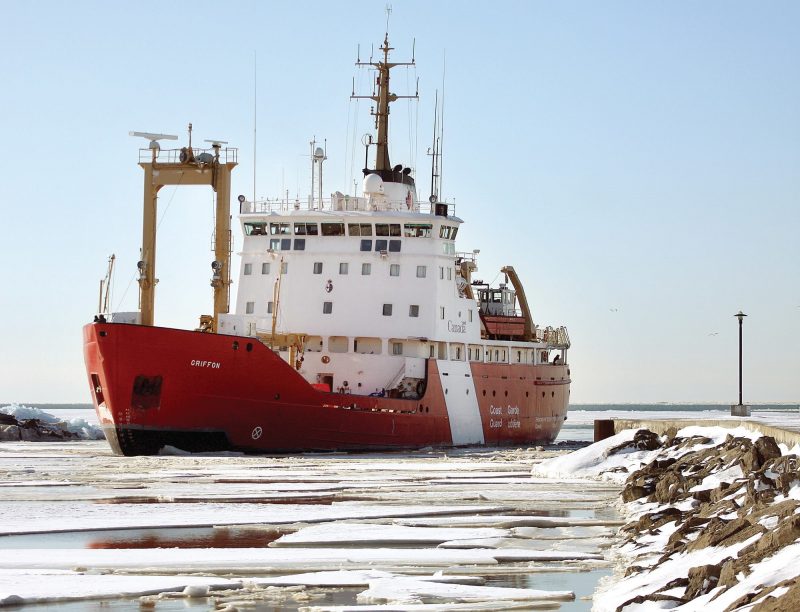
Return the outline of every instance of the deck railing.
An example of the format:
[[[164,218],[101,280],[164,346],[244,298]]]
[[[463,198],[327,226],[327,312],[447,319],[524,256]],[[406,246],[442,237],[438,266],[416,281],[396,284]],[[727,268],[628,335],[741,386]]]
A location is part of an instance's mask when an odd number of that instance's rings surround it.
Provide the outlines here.
[[[182,163],[180,159],[182,149],[161,149],[156,152],[156,162],[166,164],[178,164]],[[216,152],[214,148],[193,148],[192,149],[193,156],[196,163],[203,163],[205,159],[207,164],[214,159]],[[221,163],[238,163],[238,148],[219,148],[219,158]],[[153,161],[153,153],[151,149],[147,148],[139,149],[139,163],[145,163]]]
[[[294,198],[281,198],[252,201],[246,200],[240,204],[240,214],[265,214],[287,212],[295,210],[314,211],[377,211],[413,212],[425,214],[434,214],[435,210],[434,205],[427,201],[412,202],[410,206],[404,200],[392,201],[362,197],[357,197],[342,195],[335,195],[330,198],[316,199],[312,202],[310,197],[306,199]],[[446,203],[448,216],[455,216],[455,203]]]

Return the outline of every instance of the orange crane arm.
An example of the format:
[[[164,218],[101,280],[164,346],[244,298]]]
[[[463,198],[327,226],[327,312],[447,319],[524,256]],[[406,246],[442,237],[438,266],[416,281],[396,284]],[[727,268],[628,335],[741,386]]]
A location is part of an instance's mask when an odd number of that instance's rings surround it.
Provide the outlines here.
[[[525,320],[524,325],[524,340],[529,341],[534,340],[533,328],[534,329],[533,319],[521,281],[512,266],[504,266],[501,271],[513,285],[523,316]]]

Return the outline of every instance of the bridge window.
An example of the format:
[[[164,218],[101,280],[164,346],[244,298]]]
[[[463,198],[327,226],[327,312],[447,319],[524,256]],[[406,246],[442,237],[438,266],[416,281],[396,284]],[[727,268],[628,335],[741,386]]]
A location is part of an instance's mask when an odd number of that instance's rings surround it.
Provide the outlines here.
[[[360,251],[366,252],[371,251],[372,247],[372,240],[368,239],[362,239],[360,242]]]
[[[446,239],[450,239],[450,235],[451,227],[449,226],[444,226],[444,225],[440,227],[440,238]]]
[[[266,262],[262,263],[261,271],[262,275],[265,275],[270,273],[270,264],[269,262]]]
[[[392,304],[383,304],[382,309],[382,315],[385,316],[391,316],[392,314]]]
[[[401,241],[399,240],[390,240],[389,243],[389,249],[387,249],[391,252],[400,252],[401,250]]]
[[[245,263],[244,266],[244,275],[251,275],[252,273],[252,263]]]
[[[285,238],[286,239],[281,239],[281,250],[290,250],[291,248],[291,239]]]
[[[244,224],[245,233],[249,236],[252,235],[267,235],[266,223],[249,222]]]
[[[305,250],[305,239],[295,239],[294,242],[294,250]]]
[[[364,275],[370,275],[371,273],[371,263],[362,263],[361,274]]]
[[[373,236],[372,228],[372,224],[348,224],[348,231],[350,236]]]
[[[314,262],[313,267],[313,274],[322,274],[323,264],[322,262]]]
[[[379,239],[375,241],[375,251],[387,251],[387,240],[383,239]]]
[[[270,233],[273,235],[287,235],[291,234],[290,223],[270,223]]]
[[[407,237],[431,237],[432,233],[432,224],[404,224],[404,235]]]
[[[409,310],[409,317],[416,318],[419,316],[419,305],[410,305]]]
[[[417,266],[416,272],[416,276],[419,278],[425,278],[426,276],[427,267],[424,265],[420,265],[422,266]]]
[[[348,274],[349,264],[346,262],[340,262],[339,267],[339,274],[342,275],[346,275]]]
[[[400,275],[400,265],[398,264],[391,264],[390,267],[390,276],[392,276],[396,277]]]
[[[318,235],[318,223],[294,223],[294,231],[295,235]]]
[[[322,223],[322,236],[340,236],[345,235],[345,230],[344,223]]]
[[[280,250],[281,240],[276,238],[277,239],[270,239],[270,250],[275,251],[276,251]]]

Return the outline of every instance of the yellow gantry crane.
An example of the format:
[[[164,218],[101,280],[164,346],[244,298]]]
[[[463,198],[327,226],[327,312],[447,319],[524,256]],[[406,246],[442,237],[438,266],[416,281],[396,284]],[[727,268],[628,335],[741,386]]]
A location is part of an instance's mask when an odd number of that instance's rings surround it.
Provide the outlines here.
[[[150,141],[151,160],[138,162],[144,171],[143,228],[141,259],[138,263],[139,275],[141,324],[153,326],[154,321],[155,287],[158,281],[155,275],[157,216],[157,202],[159,189],[167,185],[210,185],[216,194],[216,205],[214,243],[214,258],[212,262],[213,318],[206,327],[208,331],[217,331],[219,314],[229,313],[229,293],[231,282],[230,260],[232,248],[230,206],[231,172],[237,164],[237,149],[223,148],[226,142],[210,140],[211,148],[194,152],[191,141],[192,124],[189,123],[189,146],[162,152],[158,140],[177,140],[177,136],[144,132],[130,132],[131,136],[145,137]]]

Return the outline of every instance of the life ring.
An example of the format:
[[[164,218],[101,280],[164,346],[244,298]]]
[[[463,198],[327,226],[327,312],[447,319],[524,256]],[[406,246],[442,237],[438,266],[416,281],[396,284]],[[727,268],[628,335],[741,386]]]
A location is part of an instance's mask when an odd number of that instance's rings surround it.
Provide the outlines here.
[[[330,361],[330,357],[326,355],[325,355],[321,357],[321,360],[323,364],[328,364]]]

